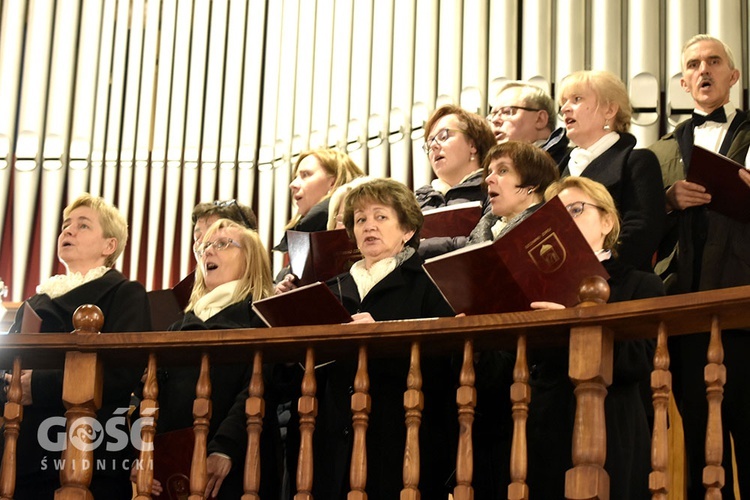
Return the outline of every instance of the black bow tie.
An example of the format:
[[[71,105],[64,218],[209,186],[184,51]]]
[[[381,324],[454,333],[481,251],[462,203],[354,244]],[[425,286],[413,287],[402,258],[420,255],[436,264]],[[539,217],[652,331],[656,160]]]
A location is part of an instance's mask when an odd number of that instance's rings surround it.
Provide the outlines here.
[[[723,107],[721,107],[716,109],[708,115],[703,115],[698,113],[694,111],[692,114],[692,119],[695,126],[699,126],[703,124],[708,121],[723,123],[727,122],[726,114]]]

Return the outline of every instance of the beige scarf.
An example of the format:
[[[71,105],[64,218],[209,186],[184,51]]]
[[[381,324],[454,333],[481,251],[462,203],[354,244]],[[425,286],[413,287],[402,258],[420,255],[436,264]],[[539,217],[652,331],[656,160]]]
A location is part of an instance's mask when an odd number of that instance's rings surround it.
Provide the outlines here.
[[[239,280],[234,280],[218,286],[197,300],[192,312],[203,321],[205,321],[233,303],[233,296],[237,286],[239,285]]]
[[[413,255],[416,251],[411,247],[405,247],[400,253],[393,257],[386,258],[379,261],[372,265],[370,269],[366,269],[364,259],[354,263],[350,269],[350,273],[356,284],[361,301],[373,287],[405,261]]]

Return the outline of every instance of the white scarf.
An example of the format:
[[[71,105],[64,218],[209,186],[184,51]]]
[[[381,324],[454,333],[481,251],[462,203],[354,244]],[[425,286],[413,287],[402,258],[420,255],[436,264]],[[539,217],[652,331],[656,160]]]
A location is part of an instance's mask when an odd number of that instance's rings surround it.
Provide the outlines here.
[[[102,277],[110,268],[106,266],[100,266],[91,269],[84,275],[79,272],[75,272],[62,275],[56,275],[49,278],[36,287],[37,294],[46,294],[53,299],[57,298],[86,283]]]
[[[239,284],[240,280],[234,280],[218,286],[197,300],[192,312],[203,321],[205,321],[233,303],[233,296],[236,289]]]
[[[412,247],[405,247],[400,253],[393,257],[386,258],[379,261],[374,264],[368,270],[363,259],[354,263],[349,271],[357,286],[358,291],[361,301],[373,287],[394,270],[398,266],[413,255],[415,251]]]
[[[620,137],[618,133],[614,132],[609,132],[603,136],[596,142],[587,149],[578,147],[572,150],[570,154],[570,160],[568,164],[568,168],[571,176],[579,176],[591,162],[610,148],[618,141]]]

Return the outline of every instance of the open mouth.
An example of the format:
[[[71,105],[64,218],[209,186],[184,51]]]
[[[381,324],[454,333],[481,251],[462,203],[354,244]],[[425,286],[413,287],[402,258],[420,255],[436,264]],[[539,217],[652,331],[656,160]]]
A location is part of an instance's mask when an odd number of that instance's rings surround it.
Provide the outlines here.
[[[712,82],[709,80],[703,80],[699,85],[700,88],[703,89],[709,88],[712,86]]]
[[[217,269],[218,267],[217,263],[209,262],[205,264],[205,267],[207,271],[211,271]]]

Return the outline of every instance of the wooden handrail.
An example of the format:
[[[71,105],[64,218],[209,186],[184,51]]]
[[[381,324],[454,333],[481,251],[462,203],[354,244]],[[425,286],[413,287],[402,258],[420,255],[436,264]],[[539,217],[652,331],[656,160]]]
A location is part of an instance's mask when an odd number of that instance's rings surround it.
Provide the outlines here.
[[[408,413],[420,406],[406,396],[420,389],[416,376],[420,356],[463,352],[465,361],[471,359],[474,352],[490,349],[519,350],[515,378],[518,387],[510,393],[517,413],[516,429],[523,429],[528,404],[527,369],[524,365],[526,348],[571,345],[570,377],[576,385],[577,412],[576,437],[566,495],[570,498],[605,498],[609,480],[604,469],[606,434],[603,424],[603,403],[607,385],[611,382],[612,345],[615,341],[659,337],[652,382],[656,416],[654,430],[650,486],[655,498],[664,498],[668,490],[665,453],[666,402],[671,388],[666,337],[712,331],[706,374],[710,417],[709,436],[720,436],[720,400],[725,378],[720,329],[750,327],[750,286],[675,296],[552,311],[533,311],[442,319],[264,329],[246,329],[186,332],[111,333],[104,335],[25,334],[0,336],[0,363],[21,365],[26,369],[60,367],[68,353],[93,354],[96,366],[149,366],[147,380],[153,379],[156,357],[161,365],[202,365],[194,412],[198,431],[204,431],[210,415],[209,359],[215,364],[254,361],[254,371],[259,377],[261,362],[304,362],[306,372],[300,402],[301,442],[297,499],[310,499],[313,478],[312,443],[317,408],[314,364],[332,359],[360,359],[356,401],[351,405],[363,425],[369,408],[365,378],[367,359],[411,353],[413,374],[405,395],[406,425],[418,422]],[[472,367],[464,363],[460,381],[457,421],[470,433],[474,401]],[[515,498],[527,498],[529,494],[525,481],[524,438],[516,442],[512,466],[514,486],[509,492]],[[193,498],[200,498],[206,483],[205,438],[198,439],[193,464]],[[262,382],[256,380],[247,405],[248,427],[260,431],[264,404]],[[715,489],[723,485],[720,440],[719,447],[707,446],[706,485]],[[456,495],[471,498],[471,462],[459,459]],[[250,463],[246,495],[253,499],[257,486],[257,462]],[[359,493],[366,480],[366,470],[353,473],[355,491]],[[96,406],[95,385],[83,402],[87,411]],[[148,498],[148,474],[139,477],[139,494]],[[1,475],[3,490],[13,486],[6,467]],[[71,484],[86,484],[89,478],[71,478]],[[156,386],[143,401],[157,400]],[[6,408],[6,418],[14,415],[13,406]],[[460,445],[465,455],[470,443]],[[152,429],[145,428],[148,440]],[[248,441],[257,444],[257,435]]]
[[[615,341],[654,337],[658,325],[662,322],[668,325],[670,336],[710,331],[713,315],[719,316],[724,329],[750,327],[750,285],[720,290],[552,311],[530,311],[427,320],[296,327],[168,332],[113,333],[97,336],[71,336],[67,334],[30,334],[0,335],[0,366],[11,366],[15,355],[22,355],[24,368],[60,368],[66,351],[98,352],[108,366],[144,365],[151,351],[157,353],[161,364],[199,364],[202,351],[223,363],[246,362],[256,349],[264,349],[264,361],[304,360],[307,347],[315,347],[316,358],[322,361],[343,356],[354,358],[360,344],[369,342],[368,355],[372,358],[391,355],[414,342],[429,339],[423,346],[423,354],[461,352],[465,340],[472,339],[475,351],[490,349],[506,349],[514,351],[517,335],[522,332],[527,335],[528,348],[567,345],[569,331],[572,326],[601,325],[613,330]]]

